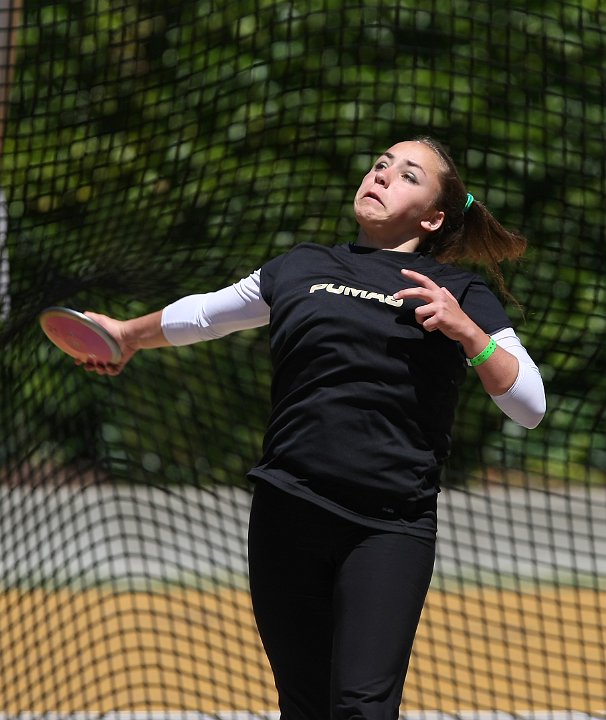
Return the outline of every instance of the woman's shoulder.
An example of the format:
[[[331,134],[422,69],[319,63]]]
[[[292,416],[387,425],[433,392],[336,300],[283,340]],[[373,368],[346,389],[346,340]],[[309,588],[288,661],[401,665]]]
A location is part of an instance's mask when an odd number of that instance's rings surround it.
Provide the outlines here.
[[[430,255],[424,254],[421,262],[426,265],[428,269],[431,269],[435,275],[454,278],[459,278],[468,282],[479,282],[483,283],[484,281],[480,274],[464,266],[441,262]]]

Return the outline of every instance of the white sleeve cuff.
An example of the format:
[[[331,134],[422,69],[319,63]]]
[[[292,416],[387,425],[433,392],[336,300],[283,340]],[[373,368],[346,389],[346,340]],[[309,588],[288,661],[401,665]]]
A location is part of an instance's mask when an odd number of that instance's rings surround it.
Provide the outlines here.
[[[496,405],[511,419],[522,426],[531,429],[536,427],[541,421],[546,411],[546,402],[543,382],[538,368],[529,355],[512,328],[507,328],[496,333],[492,336],[500,347],[502,347],[517,358],[519,363],[518,375],[513,385],[506,393],[496,396],[490,396]]]
[[[236,331],[262,326],[269,322],[270,308],[262,297],[260,289],[260,271],[256,270],[251,275],[228,287],[209,293],[186,296],[166,307],[162,313],[161,327],[166,340],[174,346],[180,346],[219,338]]]

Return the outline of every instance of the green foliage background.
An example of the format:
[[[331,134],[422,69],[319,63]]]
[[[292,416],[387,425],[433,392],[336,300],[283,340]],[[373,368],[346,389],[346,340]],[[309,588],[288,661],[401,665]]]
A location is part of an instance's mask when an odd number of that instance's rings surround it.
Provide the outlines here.
[[[450,148],[469,187],[505,225],[522,230],[530,240],[527,259],[506,271],[510,288],[526,308],[524,319],[511,309],[519,333],[540,366],[548,389],[549,414],[540,428],[529,433],[503,418],[471,377],[466,385],[448,477],[455,482],[492,471],[537,482],[604,482],[606,441],[602,428],[606,395],[604,243],[605,14],[596,0],[573,3],[460,0],[431,4],[403,0],[213,1],[100,0],[25,1],[0,178],[8,201],[11,316],[0,326],[2,389],[0,465],[13,473],[46,462],[110,473],[113,477],[144,481],[239,483],[259,453],[270,396],[266,330],[244,332],[216,343],[139,354],[119,379],[96,378],[80,371],[42,338],[35,318],[44,306],[59,304],[129,316],[154,310],[182,295],[216,289],[247,274],[272,256],[301,241],[346,242],[356,237],[351,205],[353,194],[372,157],[389,143],[420,134],[433,134]]]

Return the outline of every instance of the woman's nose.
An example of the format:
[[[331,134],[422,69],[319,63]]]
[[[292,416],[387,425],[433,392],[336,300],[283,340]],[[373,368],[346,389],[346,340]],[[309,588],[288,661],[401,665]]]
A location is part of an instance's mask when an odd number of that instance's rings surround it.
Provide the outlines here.
[[[385,187],[387,187],[389,183],[388,177],[385,172],[384,170],[381,170],[376,172],[375,177],[375,182]]]

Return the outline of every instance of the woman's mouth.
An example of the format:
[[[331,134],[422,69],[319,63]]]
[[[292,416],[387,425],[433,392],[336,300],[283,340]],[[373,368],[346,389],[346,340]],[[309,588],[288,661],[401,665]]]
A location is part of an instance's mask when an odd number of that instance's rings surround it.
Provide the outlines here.
[[[381,205],[385,205],[384,204],[379,196],[375,193],[371,191],[366,193],[365,193],[363,197],[371,199],[381,204]]]

